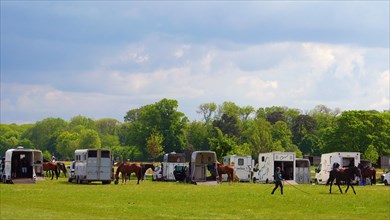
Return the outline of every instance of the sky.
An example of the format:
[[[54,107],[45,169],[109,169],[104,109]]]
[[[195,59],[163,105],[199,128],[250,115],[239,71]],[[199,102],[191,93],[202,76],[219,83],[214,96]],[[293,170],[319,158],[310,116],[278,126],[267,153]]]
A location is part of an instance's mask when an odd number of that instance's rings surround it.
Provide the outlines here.
[[[213,102],[219,105],[226,101],[233,102],[240,107],[251,106],[257,109],[261,107],[282,106],[308,111],[319,105],[346,110],[389,110],[390,76],[390,1],[186,1],[1,1],[0,27],[1,51],[1,105],[0,124],[33,123],[51,117],[58,117],[67,120],[79,115],[95,119],[114,118],[122,122],[127,111],[158,102],[164,98],[177,100],[180,110],[191,120],[201,120],[203,116],[196,112],[201,104]]]

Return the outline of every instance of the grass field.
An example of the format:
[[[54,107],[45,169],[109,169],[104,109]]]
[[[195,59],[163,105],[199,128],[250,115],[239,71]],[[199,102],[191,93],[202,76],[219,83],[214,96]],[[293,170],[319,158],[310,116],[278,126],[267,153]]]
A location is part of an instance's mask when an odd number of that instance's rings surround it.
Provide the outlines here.
[[[135,179],[125,185],[119,184],[102,185],[98,183],[94,183],[79,185],[68,182],[64,177],[57,180],[50,180],[40,181],[35,184],[0,184],[1,200],[1,219],[161,219],[300,219],[390,219],[390,187],[378,185],[374,186],[356,186],[357,196],[351,190],[346,194],[342,194],[338,191],[337,186],[333,188],[333,194],[329,194],[329,187],[321,185],[291,185],[285,184],[285,194],[280,196],[280,190],[274,195],[270,195],[273,185],[265,184],[241,183],[225,183],[215,186],[203,186],[170,182],[153,182],[148,180],[136,185]]]

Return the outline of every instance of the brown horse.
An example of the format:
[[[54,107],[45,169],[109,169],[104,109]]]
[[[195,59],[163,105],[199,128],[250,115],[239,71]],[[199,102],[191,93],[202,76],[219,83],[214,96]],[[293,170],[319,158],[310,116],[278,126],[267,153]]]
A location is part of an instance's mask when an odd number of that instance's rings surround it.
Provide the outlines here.
[[[219,182],[222,182],[222,174],[227,174],[228,176],[227,182],[233,182],[234,174],[234,167],[230,165],[225,165],[218,162],[217,163],[217,169],[219,177]]]
[[[341,181],[345,181],[347,185],[347,189],[345,191],[346,194],[350,186],[353,190],[353,191],[356,196],[356,193],[352,184],[352,182],[355,178],[355,176],[361,176],[361,173],[359,168],[355,166],[352,167],[336,169],[331,170],[329,176],[330,176],[326,184],[327,186],[330,182],[330,189],[329,193],[331,193],[332,185],[334,180],[336,179],[336,184],[337,184],[341,194],[342,192],[342,191],[340,187]]]
[[[58,181],[59,174],[57,164],[54,162],[43,162],[43,171],[47,171],[51,172],[51,178],[52,176],[51,180],[53,180],[54,176],[54,172],[56,174],[56,178]]]
[[[376,169],[373,167],[367,166],[363,166],[362,164],[358,164],[360,165],[358,166],[361,172],[361,176],[362,178],[361,180],[365,182],[366,178],[368,178],[370,179],[370,183],[371,185],[374,184],[375,186],[376,182]]]
[[[62,162],[54,162],[56,163],[59,174],[61,173],[61,170],[64,174],[64,177],[66,177],[67,171],[65,164]]]
[[[136,163],[129,163],[125,162],[120,164],[119,165],[116,171],[115,178],[116,179],[114,183],[117,184],[118,184],[119,178],[119,173],[121,173],[122,177],[122,183],[126,184],[127,179],[126,178],[127,175],[132,175],[130,174],[134,172],[136,174],[137,178],[138,179],[137,184],[139,184],[139,182],[142,177],[142,167],[140,164]]]

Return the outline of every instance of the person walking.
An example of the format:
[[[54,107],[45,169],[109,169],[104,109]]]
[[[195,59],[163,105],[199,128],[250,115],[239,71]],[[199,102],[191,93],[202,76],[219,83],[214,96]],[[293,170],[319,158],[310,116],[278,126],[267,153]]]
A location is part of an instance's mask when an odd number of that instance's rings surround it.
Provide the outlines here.
[[[273,189],[271,194],[274,194],[275,190],[279,187],[280,187],[281,193],[283,196],[283,186],[282,182],[283,178],[282,179],[281,171],[280,167],[277,167],[275,173],[274,172],[275,185],[274,189]]]

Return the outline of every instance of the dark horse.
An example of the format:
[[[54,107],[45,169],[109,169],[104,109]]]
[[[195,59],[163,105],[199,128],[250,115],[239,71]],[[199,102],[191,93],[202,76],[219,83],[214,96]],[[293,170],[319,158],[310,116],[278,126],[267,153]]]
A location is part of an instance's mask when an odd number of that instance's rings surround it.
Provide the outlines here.
[[[149,169],[152,169],[153,172],[155,170],[155,166],[151,163],[147,163],[145,164],[141,164],[142,168],[142,180],[146,179],[145,178],[146,171]]]
[[[330,176],[326,184],[327,186],[330,182],[330,189],[329,193],[331,193],[333,181],[336,179],[336,184],[337,184],[341,194],[342,192],[342,191],[340,187],[341,181],[345,181],[346,185],[347,183],[347,187],[345,191],[346,194],[350,186],[353,190],[353,191],[356,196],[356,193],[352,184],[352,182],[355,178],[355,176],[359,176],[360,178],[361,174],[359,168],[355,166],[352,167],[336,169],[331,170],[329,176]]]
[[[51,172],[51,178],[52,176],[51,180],[53,180],[54,176],[54,172],[56,174],[56,178],[58,181],[59,174],[57,164],[54,162],[43,162],[43,171],[47,171]]]
[[[117,184],[118,184],[119,176],[119,172],[121,172],[122,178],[122,185],[123,183],[125,184],[127,180],[125,176],[129,175],[134,172],[136,174],[137,178],[138,179],[137,184],[139,184],[139,182],[142,177],[142,167],[140,164],[136,163],[129,163],[125,162],[120,164],[119,165],[116,171],[115,178],[116,179],[114,183]]]
[[[222,174],[227,174],[228,176],[227,181],[229,182],[233,182],[234,174],[234,167],[230,165],[225,165],[218,162],[217,163],[217,169],[219,177],[219,181],[221,184],[222,180]]]
[[[64,173],[64,177],[66,177],[67,171],[65,164],[62,162],[56,162],[57,168],[59,172],[60,175],[61,171]]]
[[[374,167],[366,166],[362,165],[364,164],[359,163],[358,168],[359,168],[361,172],[361,176],[362,178],[361,180],[365,182],[366,178],[369,178],[370,180],[371,185],[374,184],[375,186],[376,182],[376,170]]]

